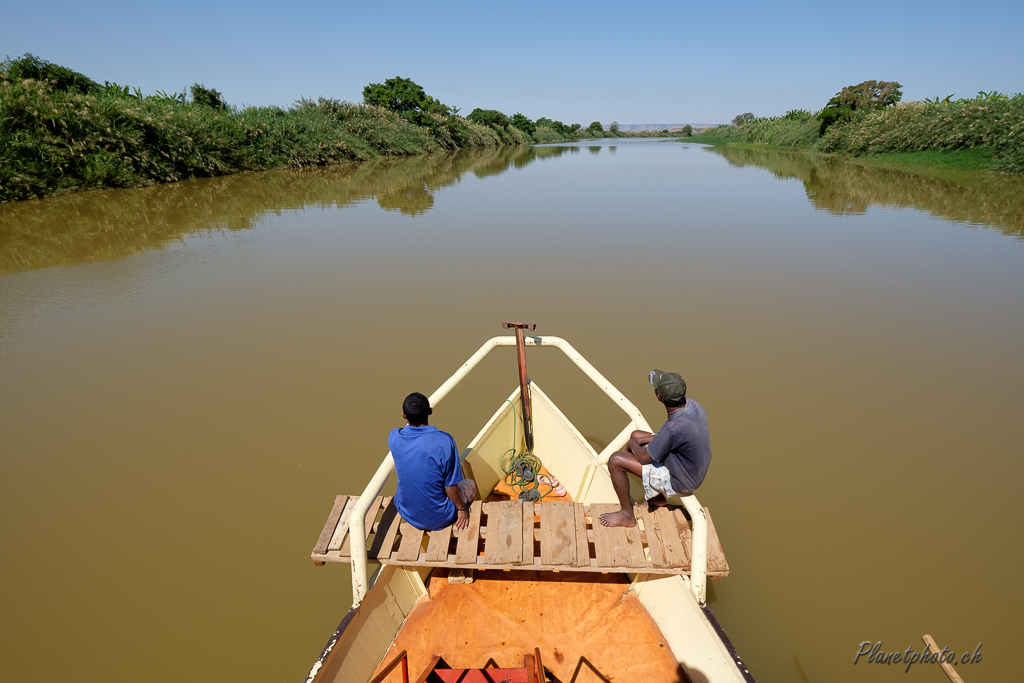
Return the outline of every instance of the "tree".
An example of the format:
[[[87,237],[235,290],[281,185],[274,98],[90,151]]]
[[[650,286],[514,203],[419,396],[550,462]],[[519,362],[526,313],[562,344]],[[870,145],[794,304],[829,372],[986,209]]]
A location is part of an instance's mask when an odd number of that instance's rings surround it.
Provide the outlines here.
[[[588,130],[592,133],[598,135],[603,135],[604,131],[603,125],[598,121],[594,121],[588,126]]]
[[[880,110],[898,103],[902,97],[901,84],[897,82],[876,81],[872,80],[855,85],[845,87],[830,100],[817,116],[820,122],[820,130],[822,134],[831,126],[838,122],[847,121],[853,118],[854,112]]]
[[[753,113],[748,112],[736,116],[731,123],[736,126],[751,122],[756,118]]]
[[[688,137],[693,136],[693,130],[692,125],[688,124],[683,127],[681,131],[683,136]]]
[[[223,94],[213,88],[206,88],[203,84],[193,83],[191,87],[191,94],[193,103],[206,106],[220,110],[225,110],[227,106],[223,99]]]
[[[496,110],[487,110],[476,108],[465,118],[470,121],[482,125],[492,126],[496,125],[501,126],[508,126],[510,122],[508,117],[501,112]]]
[[[369,83],[363,90],[364,103],[388,109],[397,113],[411,123],[432,127],[432,123],[428,115],[432,113],[447,116],[457,113],[458,109],[445,105],[438,100],[426,94],[422,87],[410,79],[397,77],[385,80],[383,84]]]
[[[619,125],[617,121],[614,121],[610,123],[609,132],[614,136],[618,135],[619,131]]]
[[[570,127],[559,121],[550,119],[545,117],[542,117],[536,120],[536,128],[550,128],[555,132],[562,135],[571,135],[573,131]]]
[[[528,134],[533,134],[537,128],[534,122],[524,115],[520,113],[516,113],[511,119],[511,125]]]

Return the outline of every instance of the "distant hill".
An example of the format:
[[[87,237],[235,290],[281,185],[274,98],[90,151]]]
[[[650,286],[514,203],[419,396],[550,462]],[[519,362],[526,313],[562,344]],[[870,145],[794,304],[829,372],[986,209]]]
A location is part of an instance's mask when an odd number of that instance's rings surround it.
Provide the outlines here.
[[[623,131],[639,132],[644,131],[656,131],[663,130],[676,131],[681,129],[686,125],[690,125],[696,131],[714,127],[720,124],[707,124],[703,123],[697,124],[685,124],[681,123],[665,124],[661,123],[653,124],[623,124],[619,123],[619,129]],[[606,125],[605,130],[609,129]]]

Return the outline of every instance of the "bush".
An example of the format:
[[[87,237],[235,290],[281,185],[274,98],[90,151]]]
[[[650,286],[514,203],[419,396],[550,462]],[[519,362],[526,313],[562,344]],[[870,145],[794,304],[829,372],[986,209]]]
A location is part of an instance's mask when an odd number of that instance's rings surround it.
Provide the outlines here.
[[[702,131],[697,137],[698,141],[703,138],[719,142],[730,142],[752,144],[761,144],[786,147],[805,148],[812,146],[819,138],[819,126],[817,120],[812,117],[800,120],[784,116],[778,117],[755,119],[738,125],[728,125]]]
[[[73,84],[65,90],[54,88],[54,81],[12,78],[9,71],[0,75],[0,201],[38,197],[84,189],[107,187],[133,187],[188,178],[223,175],[239,171],[335,164],[347,160],[362,160],[451,149],[529,143],[529,137],[518,128],[480,126],[460,117],[421,111],[427,126],[414,125],[397,113],[381,107],[324,99],[299,101],[293,108],[249,107],[238,111],[227,108],[219,92],[200,86],[189,103],[183,95],[133,96],[126,87],[109,84],[82,95]]]
[[[528,135],[532,134],[536,128],[536,124],[523,114],[517,112],[511,119],[511,125],[517,128]]]
[[[822,151],[860,155],[892,152],[968,149],[988,146],[993,150],[994,169],[1007,172],[1024,172],[1024,153],[1019,142],[1024,135],[1024,95],[1009,96],[981,92],[976,99],[939,102],[912,102],[870,113],[843,125],[830,128],[817,147]]]
[[[436,114],[447,116],[457,113],[458,109],[445,105],[438,100],[426,94],[423,88],[410,79],[397,77],[387,80],[382,84],[371,83],[364,87],[363,94],[365,104],[377,106],[395,112],[411,123],[431,128],[434,120],[428,115]]]
[[[32,80],[49,82],[53,90],[64,92],[76,92],[80,94],[97,93],[102,90],[101,86],[81,73],[72,70],[66,67],[60,66],[26,53],[23,57],[15,59],[8,57],[0,66],[0,71],[4,78],[13,82],[31,79]]]
[[[467,119],[475,123],[483,125],[490,125],[507,126],[510,122],[509,118],[501,112],[496,110],[487,110],[475,108],[470,114]]]
[[[191,94],[193,103],[215,109],[223,110],[227,108],[226,103],[224,102],[222,93],[216,90],[207,88],[203,85],[194,82],[191,87]],[[125,94],[127,94],[127,86],[124,86]]]
[[[834,124],[852,120],[857,112],[877,111],[896,104],[902,97],[901,84],[897,82],[874,81],[872,80],[844,88],[832,98],[818,114],[821,135]]]

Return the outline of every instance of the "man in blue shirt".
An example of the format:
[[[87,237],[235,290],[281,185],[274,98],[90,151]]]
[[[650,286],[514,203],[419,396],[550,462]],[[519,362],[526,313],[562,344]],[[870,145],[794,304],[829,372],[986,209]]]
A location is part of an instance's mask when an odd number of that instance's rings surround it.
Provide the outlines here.
[[[648,379],[655,388],[655,395],[666,408],[668,420],[656,435],[639,429],[633,432],[626,452],[615,452],[608,461],[608,468],[621,510],[601,515],[600,522],[606,526],[635,526],[636,522],[629,494],[628,472],[642,478],[646,500],[655,505],[665,505],[669,496],[691,494],[704,480],[712,458],[706,412],[697,402],[686,397],[686,384],[678,374],[652,370]]]
[[[427,398],[419,392],[409,395],[403,402],[402,417],[409,423],[405,427],[392,430],[387,441],[394,460],[398,481],[395,502],[402,519],[416,528],[429,531],[441,529],[453,524],[458,531],[466,528],[469,522],[468,507],[475,494],[475,482],[463,478],[457,448],[452,436],[429,425],[428,421],[432,411]]]

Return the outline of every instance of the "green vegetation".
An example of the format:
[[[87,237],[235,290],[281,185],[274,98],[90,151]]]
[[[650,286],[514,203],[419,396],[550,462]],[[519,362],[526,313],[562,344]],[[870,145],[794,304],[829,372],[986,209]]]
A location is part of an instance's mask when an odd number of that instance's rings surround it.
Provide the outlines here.
[[[819,113],[820,130],[822,134],[835,123],[849,121],[855,118],[855,112],[878,111],[894,105],[902,99],[902,86],[898,82],[872,81],[863,82],[857,85],[845,87],[831,99]]]
[[[608,136],[602,129],[541,118],[534,122],[519,112],[511,117],[493,110],[475,109],[469,117],[459,117],[457,108],[443,104],[410,79],[398,77],[365,86],[361,105],[328,98],[302,99],[290,107],[232,107],[220,91],[196,83],[182,92],[143,94],[138,89],[109,82],[101,84],[80,73],[30,55],[0,63],[0,201],[41,197],[87,189],[143,186],[163,182],[277,168],[317,166],[459,149],[573,140]]]
[[[363,91],[364,104],[380,107],[397,113],[408,122],[433,129],[438,125],[433,116],[450,117],[457,113],[459,109],[445,105],[436,99],[427,95],[421,86],[406,78],[397,77],[385,80],[384,84],[368,84]]]
[[[1019,142],[1024,135],[1024,94],[1009,95],[981,92],[976,98],[952,100],[952,96],[941,99],[901,103],[900,83],[868,81],[842,89],[819,113],[793,109],[782,116],[765,118],[738,116],[741,122],[702,131],[692,140],[712,144],[741,144],[775,146],[859,157],[876,164],[903,166],[920,165],[932,167],[1024,173],[1024,146]]]

